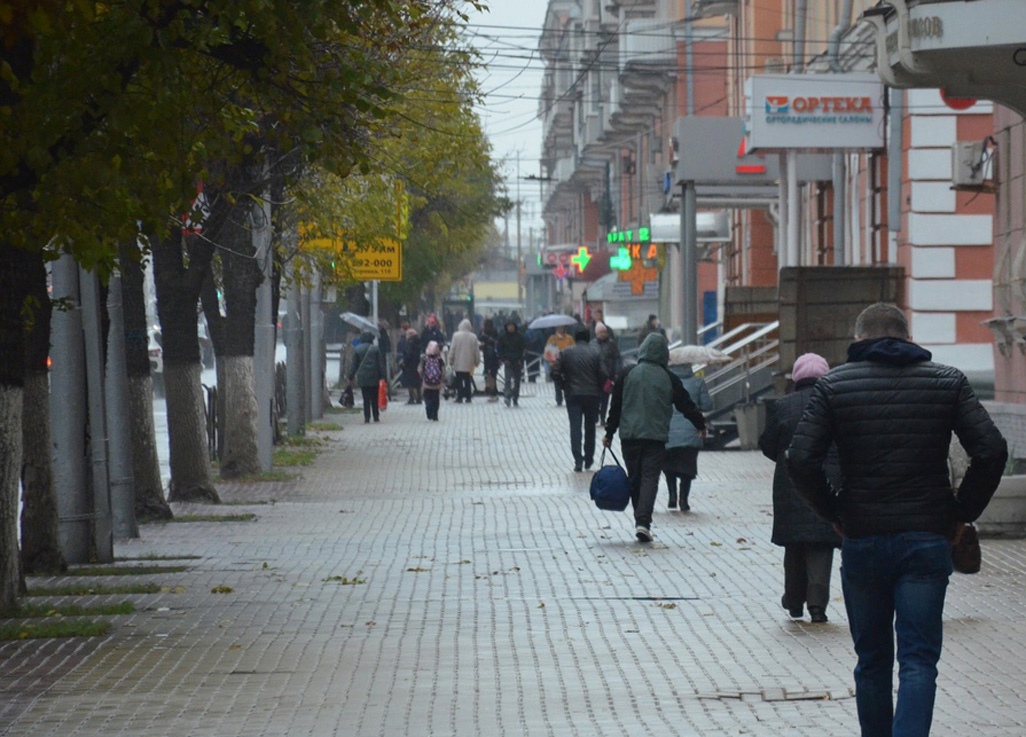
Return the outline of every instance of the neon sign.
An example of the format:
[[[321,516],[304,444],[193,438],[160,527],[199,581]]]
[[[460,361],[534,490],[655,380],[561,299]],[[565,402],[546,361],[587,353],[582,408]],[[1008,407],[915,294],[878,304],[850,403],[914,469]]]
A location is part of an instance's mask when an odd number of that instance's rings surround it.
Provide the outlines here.
[[[583,273],[592,258],[592,256],[586,246],[581,246],[575,255],[570,258],[570,262],[578,268],[579,273]]]
[[[643,243],[651,241],[650,230],[648,227],[642,227],[635,230],[614,231],[607,234],[607,243]]]

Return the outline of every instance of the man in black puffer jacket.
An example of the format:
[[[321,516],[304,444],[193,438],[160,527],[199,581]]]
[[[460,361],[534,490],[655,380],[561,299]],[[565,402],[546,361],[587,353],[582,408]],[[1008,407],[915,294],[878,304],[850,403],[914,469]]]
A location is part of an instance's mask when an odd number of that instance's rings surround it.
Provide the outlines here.
[[[941,653],[943,604],[951,567],[951,541],[985,509],[1001,477],[1008,454],[1005,441],[959,370],[931,362],[931,353],[911,342],[904,313],[893,305],[878,303],[862,311],[855,324],[856,342],[848,347],[848,361],[817,381],[788,451],[788,470],[797,491],[817,513],[835,525],[843,537],[841,577],[850,630],[858,659],[855,672],[857,706],[863,737],[928,736],[935,700],[937,665]],[[952,493],[947,461],[951,432],[956,434],[972,461],[958,492]],[[835,491],[828,482],[823,467],[831,443],[836,443],[843,485]],[[895,632],[900,675],[896,707],[891,703]]]

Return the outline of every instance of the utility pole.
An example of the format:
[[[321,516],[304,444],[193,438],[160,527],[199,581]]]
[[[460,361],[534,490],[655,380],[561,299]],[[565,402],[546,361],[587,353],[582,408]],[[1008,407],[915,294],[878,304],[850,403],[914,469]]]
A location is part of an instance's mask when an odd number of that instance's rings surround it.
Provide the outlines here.
[[[273,313],[272,278],[273,274],[272,253],[271,208],[269,193],[259,201],[255,210],[252,234],[257,262],[260,266],[262,277],[256,296],[256,313],[254,327],[254,378],[258,409],[257,416],[257,444],[260,467],[265,472],[270,472],[273,464],[274,416],[273,409],[275,386],[275,327],[276,317]]]
[[[523,301],[521,271],[522,265],[521,223],[521,210],[522,204],[520,196],[520,157],[518,149],[517,156],[517,190],[516,213],[516,237],[517,235],[516,250],[517,297],[518,307],[522,309]]]

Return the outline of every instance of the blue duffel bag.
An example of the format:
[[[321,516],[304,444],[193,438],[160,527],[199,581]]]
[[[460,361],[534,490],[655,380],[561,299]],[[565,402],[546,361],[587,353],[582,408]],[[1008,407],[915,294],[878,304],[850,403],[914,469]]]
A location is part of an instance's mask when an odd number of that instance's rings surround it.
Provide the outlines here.
[[[608,449],[616,464],[608,466],[603,465],[605,455],[607,448],[603,448],[599,464],[599,469],[592,478],[590,486],[590,495],[596,506],[600,509],[610,511],[624,511],[630,501],[630,484],[626,473],[612,449]]]

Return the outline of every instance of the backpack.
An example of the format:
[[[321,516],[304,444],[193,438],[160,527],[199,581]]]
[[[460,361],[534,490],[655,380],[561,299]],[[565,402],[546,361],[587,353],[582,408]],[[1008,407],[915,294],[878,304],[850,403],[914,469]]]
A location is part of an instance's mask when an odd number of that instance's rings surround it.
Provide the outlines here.
[[[424,384],[432,386],[439,386],[442,382],[442,376],[441,361],[439,357],[435,356],[425,356],[423,370],[423,380]]]

